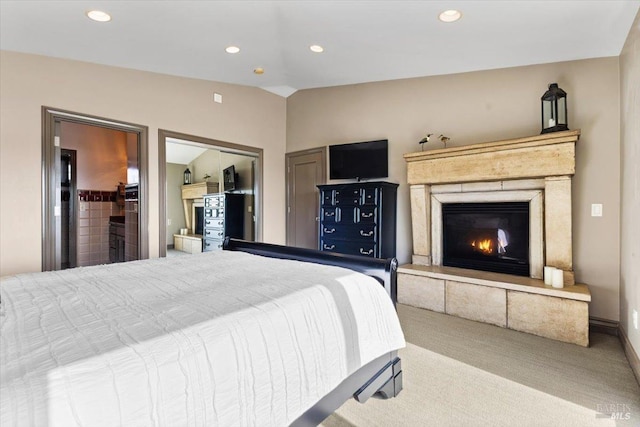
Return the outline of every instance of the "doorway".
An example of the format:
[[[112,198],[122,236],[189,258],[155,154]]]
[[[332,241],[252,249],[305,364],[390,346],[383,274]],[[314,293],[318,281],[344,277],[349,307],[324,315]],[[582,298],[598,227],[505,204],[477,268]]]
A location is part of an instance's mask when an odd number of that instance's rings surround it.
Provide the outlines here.
[[[316,148],[286,154],[287,224],[287,245],[291,246],[314,249],[318,249],[319,193],[317,185],[326,183],[326,148]]]
[[[161,258],[167,256],[167,247],[175,244],[176,234],[180,246],[185,242],[189,243],[189,253],[200,252],[193,249],[193,241],[202,245],[202,236],[197,236],[198,208],[203,201],[199,198],[184,200],[182,191],[186,173],[189,168],[190,183],[207,187],[207,193],[229,192],[243,196],[243,212],[242,239],[260,241],[262,237],[262,149],[248,146],[179,133],[160,129],[158,139],[159,181],[160,190],[159,205],[160,209],[159,254]],[[234,177],[238,178],[231,189],[225,179],[230,169],[235,169]],[[178,234],[183,227],[187,235],[182,237]]]
[[[64,127],[82,126],[92,130],[107,130],[125,133],[131,141],[127,145],[135,151],[124,156],[135,160],[136,169],[131,171],[131,179],[135,181],[139,188],[140,202],[138,208],[137,259],[148,258],[148,231],[146,225],[148,221],[148,153],[147,128],[138,125],[46,107],[42,107],[43,138],[42,143],[42,170],[43,180],[42,203],[42,271],[59,270],[67,266],[72,267],[73,259],[63,263],[63,196],[63,176],[62,171],[64,142],[62,136]],[[74,213],[75,223],[69,224],[79,226],[81,213],[86,216],[99,205],[90,205],[91,202],[103,202],[107,205],[117,204],[117,190],[119,182],[113,182],[113,191],[107,191],[78,188],[78,181],[76,173],[75,188],[69,191],[69,199],[74,201]],[[79,161],[79,148],[76,157],[76,171],[82,165],[90,169],[107,162],[99,156],[88,162]],[[89,238],[86,245],[108,255],[108,233],[106,238],[94,243]],[[104,151],[113,150],[114,146],[107,141],[100,146]],[[109,214],[100,207],[100,217],[109,219]],[[125,182],[129,173],[129,164],[125,163]],[[103,231],[109,229],[101,223],[95,226]],[[76,244],[75,250],[77,260],[80,245]],[[91,228],[91,218],[87,217],[87,228]],[[78,232],[77,238],[84,236]],[[74,232],[70,229],[69,236]],[[74,244],[70,241],[69,248]],[[71,252],[66,256],[71,257]]]

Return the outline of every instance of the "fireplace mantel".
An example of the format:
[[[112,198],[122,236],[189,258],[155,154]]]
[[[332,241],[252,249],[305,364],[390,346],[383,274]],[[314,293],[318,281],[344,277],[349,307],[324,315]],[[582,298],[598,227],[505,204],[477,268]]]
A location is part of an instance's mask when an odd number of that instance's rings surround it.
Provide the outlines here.
[[[407,163],[407,172],[408,184],[438,184],[464,182],[495,181],[517,179],[542,178],[550,176],[569,176],[575,174],[575,144],[581,134],[579,130],[543,134],[529,137],[498,141],[405,154],[404,157]]]

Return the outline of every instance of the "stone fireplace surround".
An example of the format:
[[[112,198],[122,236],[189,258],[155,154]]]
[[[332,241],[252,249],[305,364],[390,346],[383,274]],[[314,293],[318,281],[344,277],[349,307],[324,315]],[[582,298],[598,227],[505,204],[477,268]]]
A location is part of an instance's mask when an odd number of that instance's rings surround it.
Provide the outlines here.
[[[588,346],[588,305],[590,294],[586,285],[575,284],[572,256],[571,211],[571,180],[575,170],[575,146],[581,131],[575,130],[508,140],[406,154],[408,181],[410,187],[413,248],[412,264],[400,267],[398,277],[398,298],[399,302],[493,324],[581,345]],[[530,278],[442,266],[442,203],[506,202],[524,201],[530,204]],[[544,264],[564,270],[564,287],[559,289],[544,285],[542,278]]]

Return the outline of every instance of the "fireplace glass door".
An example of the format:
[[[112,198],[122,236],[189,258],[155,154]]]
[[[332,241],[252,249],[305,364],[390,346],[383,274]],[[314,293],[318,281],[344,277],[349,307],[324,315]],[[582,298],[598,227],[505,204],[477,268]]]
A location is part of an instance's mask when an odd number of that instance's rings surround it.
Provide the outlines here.
[[[464,268],[526,276],[530,276],[529,255],[529,202],[502,202],[500,203],[450,203],[442,205],[443,223],[443,265]]]

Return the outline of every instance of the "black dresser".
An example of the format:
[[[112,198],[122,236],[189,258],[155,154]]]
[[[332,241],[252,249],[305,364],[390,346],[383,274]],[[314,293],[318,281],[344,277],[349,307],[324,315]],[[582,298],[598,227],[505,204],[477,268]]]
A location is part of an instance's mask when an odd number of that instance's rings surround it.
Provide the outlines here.
[[[367,182],[363,183],[324,185],[319,185],[320,195],[320,207],[319,250],[327,251],[378,258],[390,258],[396,256],[396,205],[398,184],[383,182]]]
[[[242,239],[244,236],[244,194],[236,193],[218,193],[214,194],[208,194],[203,196],[204,203],[203,220],[203,251],[210,251],[222,248],[223,241],[226,236]]]

